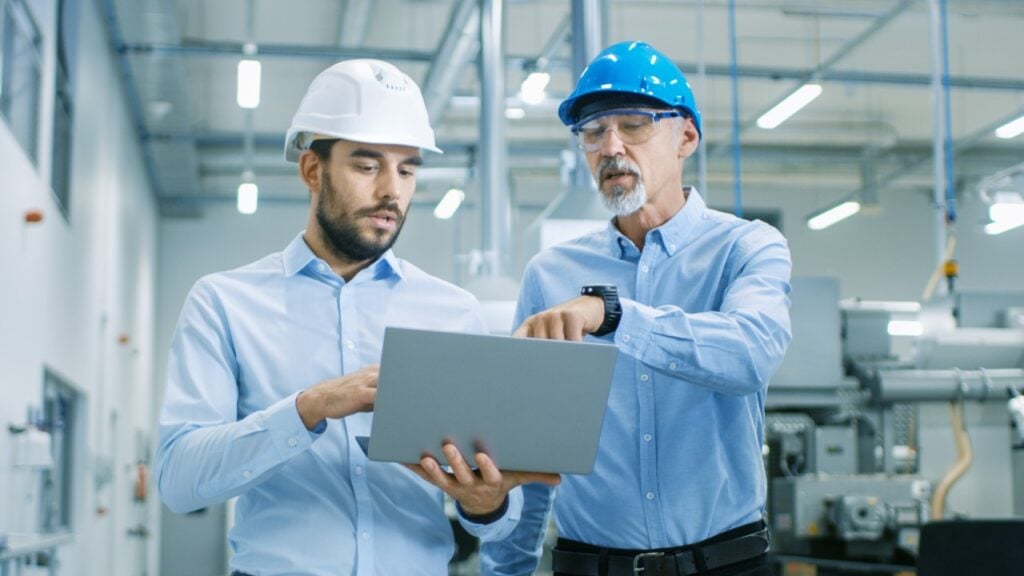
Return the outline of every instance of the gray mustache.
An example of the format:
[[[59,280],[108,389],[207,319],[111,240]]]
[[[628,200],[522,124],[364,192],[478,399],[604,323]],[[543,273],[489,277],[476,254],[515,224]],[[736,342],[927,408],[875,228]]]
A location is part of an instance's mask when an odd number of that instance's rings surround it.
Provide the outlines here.
[[[609,171],[622,172],[626,172],[634,175],[640,177],[641,175],[639,167],[623,157],[616,156],[602,159],[597,168],[597,171],[601,180],[603,180]]]

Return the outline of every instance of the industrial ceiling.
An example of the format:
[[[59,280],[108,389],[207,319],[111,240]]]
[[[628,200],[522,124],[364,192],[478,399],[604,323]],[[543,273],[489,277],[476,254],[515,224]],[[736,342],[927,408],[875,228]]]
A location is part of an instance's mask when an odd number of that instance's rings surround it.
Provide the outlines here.
[[[512,0],[493,3],[504,23],[504,107],[522,109],[522,117],[505,119],[510,180],[516,183],[515,206],[542,208],[559,186],[568,138],[554,111],[573,84],[573,11],[588,3],[599,7],[595,27],[603,44],[629,39],[646,40],[676,60],[691,81],[705,119],[706,183],[715,189],[732,190],[737,139],[743,187],[808,190],[808,210],[822,197],[924,190],[933,185],[934,78],[936,46],[947,47],[951,136],[957,192],[968,193],[980,179],[1020,162],[1022,139],[997,139],[993,129],[1024,113],[1024,3],[1017,0],[749,0],[601,1]],[[233,202],[242,173],[250,168],[260,186],[261,202],[306,202],[295,168],[282,159],[283,134],[311,78],[333,62],[355,56],[392,60],[423,86],[445,156],[428,158],[416,202],[434,204],[448,187],[475,179],[483,144],[480,135],[480,2],[476,0],[101,0],[155,192],[165,217],[196,216],[211,202]],[[755,125],[758,117],[806,82],[821,83],[822,95],[779,127],[768,131]],[[262,89],[259,107],[249,111],[236,105],[236,65],[245,56],[262,62]],[[551,73],[545,100],[529,105],[520,99],[519,84],[534,69]],[[935,44],[935,8],[944,9],[948,44]],[[687,181],[695,181],[698,159],[687,164]]]

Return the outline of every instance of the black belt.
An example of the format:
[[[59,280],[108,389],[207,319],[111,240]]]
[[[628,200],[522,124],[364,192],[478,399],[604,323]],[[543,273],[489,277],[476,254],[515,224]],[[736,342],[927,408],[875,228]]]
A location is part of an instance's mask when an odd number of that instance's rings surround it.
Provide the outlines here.
[[[706,544],[697,544],[678,548],[646,551],[633,551],[595,548],[591,551],[567,550],[556,547],[553,552],[553,568],[555,572],[583,576],[596,576],[601,574],[601,561],[607,561],[607,576],[687,576],[703,573],[755,558],[766,553],[769,546],[768,528],[759,522],[760,528],[754,532],[717,542],[714,537]]]

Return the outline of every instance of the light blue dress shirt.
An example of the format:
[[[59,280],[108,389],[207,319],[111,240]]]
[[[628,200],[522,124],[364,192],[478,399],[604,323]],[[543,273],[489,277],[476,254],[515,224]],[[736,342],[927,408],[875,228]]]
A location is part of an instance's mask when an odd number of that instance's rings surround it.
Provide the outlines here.
[[[166,392],[160,419],[157,480],[162,499],[175,512],[190,511],[238,496],[234,529],[230,532],[231,569],[257,575],[445,575],[454,546],[441,491],[398,464],[368,461],[353,437],[370,435],[372,413],[361,413],[328,422],[312,433],[305,428],[294,405],[297,394],[308,387],[379,362],[385,326],[485,332],[478,302],[467,292],[427,274],[388,252],[347,283],[311,252],[300,233],[285,250],[238,269],[205,277],[192,288],[183,309],[169,354]],[[515,527],[523,501],[520,489],[511,492],[506,514],[486,526],[463,521],[468,530],[483,539],[502,538]]]
[[[686,205],[664,225],[648,232],[642,252],[611,223],[606,229],[546,250],[532,259],[525,272],[515,320],[516,327],[529,316],[578,296],[583,285],[610,284],[618,286],[623,312],[617,331],[600,339],[614,342],[619,351],[594,470],[590,475],[564,475],[553,502],[558,536],[599,546],[624,549],[649,549],[688,545],[763,517],[767,489],[762,460],[764,400],[768,381],[780,363],[790,339],[789,301],[791,261],[786,241],[775,228],[708,209],[699,194],[690,187]],[[530,574],[536,567],[552,491],[541,485],[524,486],[525,502],[521,521],[509,539],[484,545],[482,561],[485,574]]]

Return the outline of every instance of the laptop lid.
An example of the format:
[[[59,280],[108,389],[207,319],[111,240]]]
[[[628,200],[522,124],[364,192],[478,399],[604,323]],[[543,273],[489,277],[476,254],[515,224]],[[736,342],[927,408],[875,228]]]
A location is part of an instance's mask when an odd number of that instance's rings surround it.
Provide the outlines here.
[[[470,463],[476,450],[487,452],[500,469],[577,474],[592,472],[618,348],[611,345],[420,330],[388,327],[385,332],[379,381],[368,453],[371,460],[418,463],[423,454],[431,454],[443,465],[447,463],[441,452],[442,442],[452,440]]]

